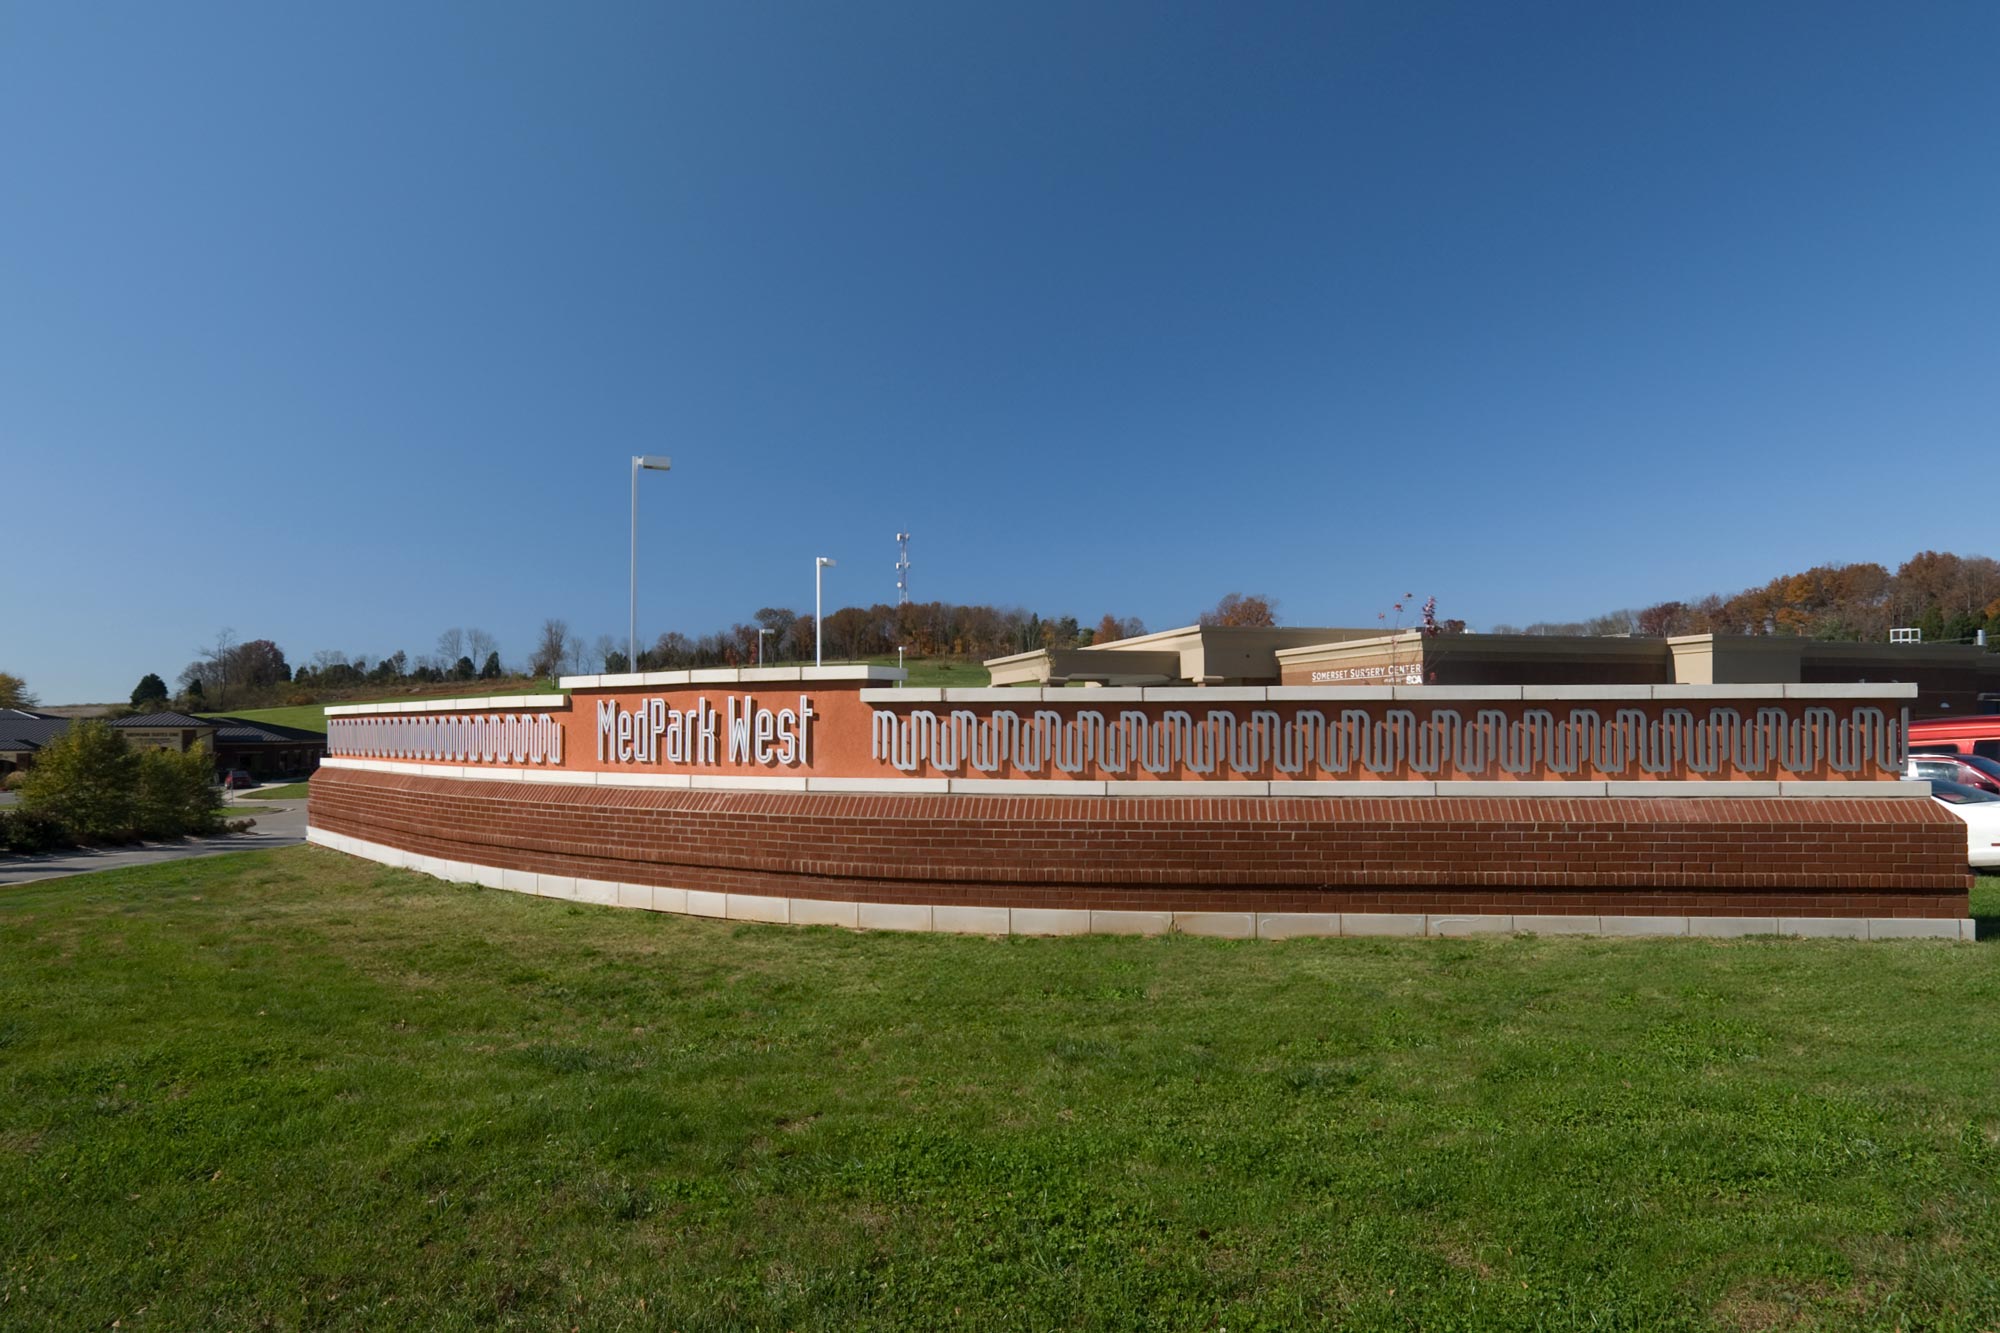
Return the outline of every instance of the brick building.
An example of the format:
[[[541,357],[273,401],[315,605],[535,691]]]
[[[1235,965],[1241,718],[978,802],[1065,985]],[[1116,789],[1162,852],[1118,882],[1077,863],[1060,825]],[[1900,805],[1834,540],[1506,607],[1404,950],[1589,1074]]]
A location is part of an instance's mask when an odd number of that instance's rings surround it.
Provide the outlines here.
[[[326,740],[323,734],[249,719],[225,717],[207,718],[174,712],[160,712],[111,720],[108,725],[119,731],[134,748],[186,751],[204,743],[215,757],[218,773],[241,768],[260,778],[309,775],[325,754]],[[71,726],[72,719],[22,710],[0,710],[0,774],[32,767],[37,753]]]

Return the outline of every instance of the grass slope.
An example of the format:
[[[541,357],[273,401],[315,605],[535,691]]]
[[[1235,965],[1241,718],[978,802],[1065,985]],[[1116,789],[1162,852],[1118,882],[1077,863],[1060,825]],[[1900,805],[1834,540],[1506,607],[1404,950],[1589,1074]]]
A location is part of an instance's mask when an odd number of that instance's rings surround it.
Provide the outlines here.
[[[233,717],[325,733],[327,729],[323,704],[313,704],[259,709],[234,710],[224,713],[206,713],[198,715],[205,717]]]
[[[2000,1319],[2000,1083],[1995,1063],[2000,946],[1929,943],[1543,939],[1230,943],[1184,939],[995,940],[726,925],[454,887],[311,847],[187,862],[0,891],[0,1326],[166,1328],[1480,1328],[1992,1328]]]
[[[906,658],[904,666],[908,673],[906,684],[911,687],[984,687],[990,685],[990,674],[980,660],[971,658]],[[864,659],[867,664],[893,666],[897,664],[895,654]]]
[[[315,704],[253,709],[241,709],[199,714],[205,717],[230,716],[326,733],[325,710],[326,706],[374,702],[445,701],[462,698],[476,698],[549,692],[550,688],[545,681],[522,678],[505,678],[489,682],[460,682],[407,686],[388,696],[361,690],[352,697],[331,698]]]

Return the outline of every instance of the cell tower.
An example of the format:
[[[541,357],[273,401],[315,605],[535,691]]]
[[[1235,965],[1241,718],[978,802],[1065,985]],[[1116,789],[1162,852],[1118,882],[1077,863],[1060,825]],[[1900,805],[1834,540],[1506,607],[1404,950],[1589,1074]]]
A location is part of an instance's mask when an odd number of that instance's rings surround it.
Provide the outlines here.
[[[908,573],[910,566],[909,549],[910,533],[899,531],[896,535],[899,556],[896,566],[897,573],[898,605],[909,604]]]

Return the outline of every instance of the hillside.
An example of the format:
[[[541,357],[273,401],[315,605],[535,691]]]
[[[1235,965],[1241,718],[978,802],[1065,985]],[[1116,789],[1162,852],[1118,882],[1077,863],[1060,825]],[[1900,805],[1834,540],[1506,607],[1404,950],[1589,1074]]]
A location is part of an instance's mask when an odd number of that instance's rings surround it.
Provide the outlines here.
[[[378,690],[353,692],[353,697],[331,698],[321,703],[201,713],[203,717],[233,717],[320,732],[326,732],[325,708],[330,705],[373,702],[405,702],[417,699],[445,699],[542,692],[551,688],[543,681],[520,678],[490,683],[490,688],[469,689],[461,682],[444,685],[414,685],[388,694]],[[910,686],[985,687],[991,679],[984,665],[970,658],[907,659]],[[894,656],[867,659],[871,664],[895,666]],[[103,706],[114,712],[116,706]]]

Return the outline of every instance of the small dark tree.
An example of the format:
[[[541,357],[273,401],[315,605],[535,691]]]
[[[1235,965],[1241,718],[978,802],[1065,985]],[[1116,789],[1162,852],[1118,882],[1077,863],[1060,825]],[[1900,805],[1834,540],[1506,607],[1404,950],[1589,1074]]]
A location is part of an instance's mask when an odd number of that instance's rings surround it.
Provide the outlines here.
[[[186,688],[186,696],[191,706],[199,706],[205,701],[205,693],[201,680],[197,678],[189,681]]]
[[[468,656],[460,656],[451,670],[451,679],[458,681],[472,681],[477,674],[474,664]]]
[[[162,678],[155,673],[147,673],[136,686],[130,697],[131,704],[134,708],[147,709],[155,709],[166,704],[169,698],[169,692]]]
[[[497,679],[501,677],[502,671],[497,651],[490,651],[487,656],[484,664],[478,674],[480,679],[485,680]]]

